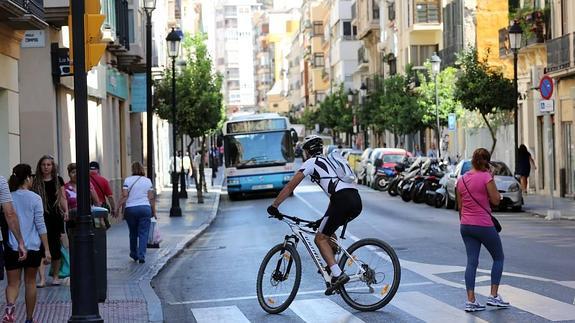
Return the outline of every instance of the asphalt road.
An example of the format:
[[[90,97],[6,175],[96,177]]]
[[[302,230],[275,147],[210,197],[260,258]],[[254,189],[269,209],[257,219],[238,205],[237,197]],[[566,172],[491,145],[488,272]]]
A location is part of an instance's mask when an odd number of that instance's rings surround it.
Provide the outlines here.
[[[502,310],[489,309],[472,315],[462,311],[465,300],[464,281],[465,251],[459,232],[458,216],[454,211],[407,203],[381,192],[362,187],[360,191],[364,206],[362,214],[348,226],[348,243],[353,242],[353,238],[375,237],[386,241],[394,247],[401,261],[402,275],[400,289],[392,302],[379,311],[362,313],[347,306],[338,295],[327,297],[322,294],[325,286],[304,248],[298,247],[303,263],[303,274],[299,293],[293,305],[281,315],[269,315],[260,308],[256,298],[256,276],[261,261],[268,250],[290,232],[288,226],[276,220],[268,219],[265,210],[274,197],[267,196],[232,202],[223,194],[217,219],[204,234],[153,281],[153,285],[162,300],[166,322],[331,322],[336,321],[363,322],[520,322],[575,321],[575,221],[548,221],[522,213],[496,213],[503,227],[502,238],[505,255],[504,275],[500,292],[514,307]],[[309,182],[305,182],[280,208],[283,213],[314,219],[327,207],[328,199],[317,187]],[[488,292],[491,258],[484,248],[481,254],[477,283],[478,299],[484,304]]]

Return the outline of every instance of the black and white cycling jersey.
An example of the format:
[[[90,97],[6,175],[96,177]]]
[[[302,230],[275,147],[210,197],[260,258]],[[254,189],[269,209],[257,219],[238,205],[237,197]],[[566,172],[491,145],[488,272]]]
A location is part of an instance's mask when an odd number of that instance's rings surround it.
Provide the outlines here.
[[[352,188],[356,189],[355,183],[346,183],[340,180],[337,176],[335,169],[327,162],[325,157],[320,156],[310,158],[304,162],[298,171],[303,173],[304,176],[310,176],[312,181],[318,184],[326,194],[331,195],[343,189]]]

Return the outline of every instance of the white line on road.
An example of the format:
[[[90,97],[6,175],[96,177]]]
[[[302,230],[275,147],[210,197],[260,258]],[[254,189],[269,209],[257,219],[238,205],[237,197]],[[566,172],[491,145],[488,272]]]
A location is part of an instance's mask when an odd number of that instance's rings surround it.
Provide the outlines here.
[[[427,295],[419,292],[401,292],[395,296],[391,305],[417,318],[426,322],[442,322],[475,322],[473,323],[487,322],[479,318],[469,314],[467,314],[461,309],[456,308]]]
[[[256,295],[251,296],[236,297],[215,299],[196,300],[175,302],[169,302],[168,305],[183,305],[194,304],[211,303],[224,302],[239,301],[244,300],[257,299]],[[401,284],[401,287],[409,287],[429,285],[433,285],[433,282],[419,282],[415,283],[409,283]],[[324,294],[325,290],[315,290],[311,291],[298,292],[297,296],[298,295],[323,294]],[[290,294],[279,294],[277,295],[271,295],[268,297],[285,297]],[[359,287],[355,289],[364,289]],[[347,289],[350,290],[355,290],[353,289]]]
[[[197,323],[202,323],[225,322],[228,323],[251,323],[236,306],[225,306],[223,307],[199,308],[192,308],[191,310]]]
[[[358,323],[362,323],[364,322],[332,301],[326,298],[314,299],[295,301],[291,304],[290,309],[303,320],[306,322],[335,322]]]
[[[575,306],[570,304],[566,303],[529,291],[507,285],[501,285],[500,288],[501,293],[505,298],[505,300],[510,302],[512,306],[552,321],[575,320]],[[489,296],[490,292],[490,286],[482,286],[476,287],[476,291],[482,295]]]
[[[556,283],[570,288],[575,289],[575,281],[559,281]]]

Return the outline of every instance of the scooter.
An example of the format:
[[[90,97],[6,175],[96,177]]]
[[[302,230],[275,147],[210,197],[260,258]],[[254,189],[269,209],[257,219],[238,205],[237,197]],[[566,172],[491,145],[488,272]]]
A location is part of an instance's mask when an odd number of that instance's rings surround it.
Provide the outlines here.
[[[394,169],[387,167],[383,167],[377,169],[373,185],[375,189],[382,191],[387,191],[391,182],[397,175],[397,174]]]

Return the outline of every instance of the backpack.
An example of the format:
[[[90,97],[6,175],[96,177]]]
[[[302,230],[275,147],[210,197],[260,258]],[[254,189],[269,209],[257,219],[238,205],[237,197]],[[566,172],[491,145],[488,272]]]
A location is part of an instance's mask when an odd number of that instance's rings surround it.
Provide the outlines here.
[[[340,149],[334,149],[334,150],[327,155],[327,156],[323,158],[332,168],[335,172],[338,179],[346,183],[353,183],[356,179],[356,177],[348,162],[342,155]]]

